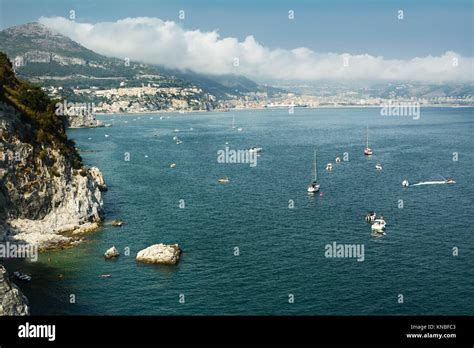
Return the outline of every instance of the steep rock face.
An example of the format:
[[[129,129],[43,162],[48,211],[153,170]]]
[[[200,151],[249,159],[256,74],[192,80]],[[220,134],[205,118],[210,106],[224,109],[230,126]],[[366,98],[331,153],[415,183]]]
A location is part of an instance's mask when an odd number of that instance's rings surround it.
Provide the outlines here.
[[[103,203],[101,191],[107,189],[101,173],[97,168],[85,168],[72,142],[66,136],[63,122],[54,113],[54,104],[37,88],[17,79],[14,74],[10,63],[4,54],[0,53],[0,240],[11,239],[37,244],[40,249],[59,247],[79,239],[79,234],[96,229],[100,223]],[[66,236],[63,232],[71,232]]]
[[[4,103],[0,103],[0,148],[2,152],[0,156],[0,198],[3,208],[2,213],[6,223],[3,227],[4,232],[8,238],[22,240],[29,243],[37,243],[40,248],[48,248],[60,244],[66,243],[71,237],[67,237],[57,234],[63,232],[74,231],[78,232],[82,230],[97,227],[101,219],[101,213],[103,205],[101,191],[107,189],[101,173],[97,168],[88,168],[74,169],[65,156],[57,149],[50,147],[42,147],[40,156],[35,155],[34,146],[21,138],[20,113]]]
[[[8,274],[5,268],[0,264],[0,316],[20,316],[29,315],[30,311],[29,304],[27,299],[17,287],[15,284],[10,282],[8,278]]]

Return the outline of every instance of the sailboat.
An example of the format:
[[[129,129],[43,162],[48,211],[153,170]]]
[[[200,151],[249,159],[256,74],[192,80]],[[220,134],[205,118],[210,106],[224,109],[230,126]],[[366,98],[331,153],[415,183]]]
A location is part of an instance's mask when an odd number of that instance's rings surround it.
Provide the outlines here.
[[[232,129],[235,129],[236,128],[235,123],[235,116],[233,116],[232,119],[232,127],[231,125]]]
[[[369,156],[373,154],[373,152],[371,148],[369,148],[368,139],[368,127],[367,125],[366,136],[366,146],[364,150],[364,155]]]
[[[314,151],[313,168],[314,179],[309,185],[307,189],[307,192],[310,194],[316,193],[320,189],[320,185],[317,181],[317,172],[316,155],[316,151]]]

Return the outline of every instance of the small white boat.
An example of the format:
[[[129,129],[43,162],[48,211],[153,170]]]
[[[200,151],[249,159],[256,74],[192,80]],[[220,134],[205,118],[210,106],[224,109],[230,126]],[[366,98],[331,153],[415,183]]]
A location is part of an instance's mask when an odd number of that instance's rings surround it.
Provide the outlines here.
[[[176,142],[177,145],[182,144],[182,141],[178,139]]]
[[[173,140],[176,140],[174,141],[178,140],[178,137],[177,136],[173,136]]]
[[[110,136],[107,134],[105,134],[105,137],[108,138]]]
[[[456,181],[455,180],[451,178],[447,178],[446,180],[446,184],[456,184]]]
[[[193,131],[195,129],[192,127],[188,130]]]
[[[327,172],[328,171],[332,171],[333,167],[332,163],[328,163],[326,167]]]
[[[314,151],[313,167],[313,171],[314,179],[308,186],[307,190],[308,194],[313,194],[319,191],[320,187],[320,185],[317,180],[317,170],[316,155],[316,151]]]
[[[381,164],[379,163],[377,163],[375,167],[376,170],[381,171],[383,169]]]
[[[233,116],[232,119],[232,124],[231,128],[234,129],[236,128],[235,123],[235,116]]]
[[[373,152],[371,148],[369,148],[368,135],[368,127],[367,125],[366,136],[366,147],[364,149],[364,155],[369,156],[373,154]]]
[[[407,181],[406,179],[402,181],[402,186],[405,187],[409,187],[409,184],[408,179]]]
[[[176,133],[179,132],[179,129],[174,129],[175,134]]]
[[[17,271],[13,273],[15,277],[19,279],[19,280],[26,281],[28,282],[32,280],[32,277],[30,275],[26,274]]]
[[[385,220],[381,219],[376,219],[371,226],[371,230],[374,232],[384,232],[386,225],[386,224]]]
[[[230,182],[230,179],[226,176],[223,177],[218,179],[218,183],[224,184]]]
[[[243,128],[241,127],[237,128],[237,131],[241,132],[242,130],[243,132]]]
[[[160,116],[160,120],[163,120],[165,118],[162,116]]]
[[[176,167],[176,163],[171,163],[169,167],[171,168],[175,168]]]
[[[249,152],[252,153],[260,153],[263,149],[260,147],[253,147],[249,149]]]
[[[336,157],[335,161],[336,163],[340,163],[341,162],[341,158],[340,157]]]

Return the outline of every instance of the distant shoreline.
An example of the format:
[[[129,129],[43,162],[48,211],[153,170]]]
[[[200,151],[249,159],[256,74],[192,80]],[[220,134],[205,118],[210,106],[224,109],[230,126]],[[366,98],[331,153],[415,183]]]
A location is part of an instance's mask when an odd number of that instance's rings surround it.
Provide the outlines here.
[[[261,107],[259,108],[243,108],[221,109],[209,110],[211,111],[203,110],[195,110],[182,112],[174,110],[172,111],[164,110],[148,111],[126,112],[118,112],[102,113],[98,112],[94,115],[101,116],[115,115],[132,116],[136,115],[159,114],[182,114],[207,113],[215,113],[224,112],[241,111],[264,110],[284,110],[289,108],[287,107]],[[335,106],[329,105],[322,105],[324,106],[310,107],[301,107],[295,106],[295,109],[363,109],[365,108],[370,109],[383,107],[379,105],[339,105]],[[431,107],[434,108],[474,108],[474,105],[435,105],[430,104],[426,105],[420,105],[421,108]]]

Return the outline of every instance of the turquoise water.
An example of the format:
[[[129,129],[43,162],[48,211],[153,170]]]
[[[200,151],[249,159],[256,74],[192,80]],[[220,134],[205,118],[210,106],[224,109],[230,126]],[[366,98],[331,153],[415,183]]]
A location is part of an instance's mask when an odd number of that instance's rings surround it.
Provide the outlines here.
[[[404,117],[381,117],[378,109],[296,109],[293,115],[284,110],[241,111],[222,113],[173,114],[161,121],[159,115],[103,116],[102,120],[114,125],[110,128],[70,130],[68,135],[76,140],[86,164],[98,166],[103,172],[110,190],[105,194],[106,222],[118,217],[127,223],[121,229],[106,225],[77,248],[42,254],[39,263],[18,265],[32,274],[35,280],[22,286],[36,314],[176,315],[202,314],[209,315],[243,314],[278,315],[474,314],[474,232],[472,227],[474,167],[473,108],[422,108],[420,120]],[[137,251],[159,242],[180,244],[184,251],[178,266],[139,265],[134,258]],[[264,149],[255,168],[245,164],[223,164],[217,162],[217,151],[224,148],[226,141],[232,149],[246,149],[256,144]],[[365,260],[361,263],[352,258],[332,259],[324,257],[325,245],[334,242],[364,244]],[[389,224],[386,236],[374,237],[363,218],[368,209],[383,213]],[[305,190],[311,177],[313,148],[318,150],[318,167],[322,196],[309,197]],[[457,179],[457,185],[428,185],[403,189],[400,182],[406,178],[412,183],[440,179],[440,174]],[[107,261],[101,256],[111,245],[132,250],[130,256],[121,255],[116,261]],[[375,154],[371,159],[363,156],[366,124],[370,126],[370,142]],[[334,158],[348,152],[349,161],[335,165]],[[232,181],[226,185],[217,185],[217,179],[226,174]],[[242,132],[231,129],[232,115]],[[334,162],[334,171],[323,170],[327,162]],[[383,172],[377,172],[374,167],[378,161],[383,165]],[[177,146],[172,139],[175,134],[184,142]],[[70,293],[75,295],[76,304],[68,304]],[[112,273],[112,279],[99,278],[104,273]],[[130,152],[130,161],[124,161],[124,152]],[[288,294],[294,294],[294,303],[288,303]],[[398,294],[404,295],[404,304],[398,303]],[[453,152],[459,153],[459,161],[453,161]],[[459,248],[459,256],[453,256],[453,247]],[[185,296],[185,304],[178,302],[181,293]],[[288,209],[289,200],[294,200],[294,209]],[[181,198],[185,203],[184,210],[178,207]],[[234,247],[239,247],[240,255],[234,256]],[[169,163],[177,163],[176,169],[169,169]],[[399,199],[403,200],[403,210],[398,207]]]

